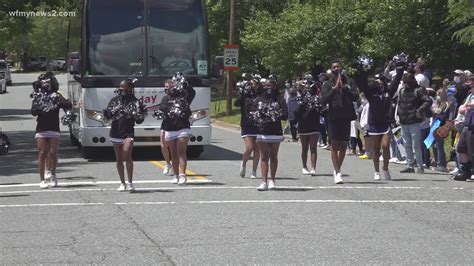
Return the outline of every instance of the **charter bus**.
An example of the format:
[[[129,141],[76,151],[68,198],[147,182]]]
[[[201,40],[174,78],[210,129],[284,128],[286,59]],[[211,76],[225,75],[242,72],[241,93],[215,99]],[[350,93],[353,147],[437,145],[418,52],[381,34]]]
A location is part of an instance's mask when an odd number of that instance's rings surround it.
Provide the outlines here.
[[[196,91],[196,96],[191,105],[193,123],[191,129],[193,135],[190,139],[188,154],[196,158],[211,141],[210,110],[211,95],[209,86],[212,82],[209,53],[207,20],[204,0],[83,0],[78,3],[80,10],[78,15],[70,20],[68,39],[69,54],[68,65],[68,97],[73,103],[73,112],[79,116],[76,122],[70,126],[70,138],[73,143],[81,147],[83,157],[88,158],[97,155],[97,148],[112,146],[109,140],[110,124],[104,121],[103,112],[121,81],[126,78],[136,78],[135,96],[147,106],[149,114],[143,123],[135,127],[135,146],[160,146],[159,142],[161,121],[152,117],[153,111],[157,109],[164,95],[164,81],[170,78],[177,72],[182,72]]]

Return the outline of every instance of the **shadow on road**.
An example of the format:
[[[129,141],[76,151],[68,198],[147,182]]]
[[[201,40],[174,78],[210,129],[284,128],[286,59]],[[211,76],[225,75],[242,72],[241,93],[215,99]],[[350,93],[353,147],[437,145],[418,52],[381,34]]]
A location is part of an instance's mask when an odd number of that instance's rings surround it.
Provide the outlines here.
[[[37,161],[38,153],[34,137],[35,133],[34,131],[8,131],[10,132],[5,132],[8,136],[12,144],[9,153],[5,156],[0,156],[0,176],[10,176],[36,173],[38,172],[37,165]],[[89,163],[85,161],[65,162],[61,162],[62,159],[80,158],[77,148],[71,146],[67,134],[62,134],[60,140],[58,169],[61,169],[61,172],[69,172],[68,168],[77,168],[78,166]]]
[[[0,195],[0,198],[11,198],[22,197],[26,197],[30,195],[28,194],[12,194],[8,195]]]
[[[209,145],[204,148],[204,152],[202,153],[200,158],[196,159],[197,160],[214,160],[223,161],[221,160],[230,161],[240,161],[242,158],[242,154],[237,152],[220,147],[213,145]]]
[[[29,109],[1,109],[0,112],[0,121],[10,121],[27,120],[31,120],[35,118],[33,117],[32,117]]]

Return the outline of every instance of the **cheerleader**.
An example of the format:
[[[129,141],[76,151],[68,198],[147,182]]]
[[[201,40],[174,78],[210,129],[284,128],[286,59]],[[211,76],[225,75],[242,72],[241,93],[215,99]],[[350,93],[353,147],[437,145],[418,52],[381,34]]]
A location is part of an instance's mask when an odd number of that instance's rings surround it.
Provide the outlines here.
[[[186,185],[187,181],[186,173],[187,163],[187,149],[189,138],[191,135],[190,127],[191,125],[190,121],[191,111],[190,106],[195,96],[195,91],[187,82],[184,78],[181,73],[177,73],[173,78],[173,84],[169,90],[165,90],[167,95],[162,99],[160,106],[160,111],[163,117],[163,119],[165,134],[164,136],[171,152],[171,161],[175,176],[174,175],[173,183],[177,183],[179,185]]]
[[[113,145],[116,158],[116,166],[121,183],[118,189],[119,192],[127,191],[131,192],[135,191],[133,184],[133,161],[132,154],[134,146],[134,127],[135,123],[140,124],[143,122],[146,115],[146,110],[142,103],[134,96],[134,81],[128,79],[122,81],[116,95],[109,103],[106,110],[104,110],[104,117],[112,122],[110,133],[110,139]],[[125,184],[124,169],[123,161],[125,161],[128,180]]]
[[[165,125],[164,121],[162,121],[160,135],[160,142],[161,150],[163,157],[165,160],[166,164],[163,170],[163,174],[166,175],[174,176],[173,169],[171,163],[171,157],[168,142],[165,141]],[[169,91],[169,90],[172,86],[173,83],[171,79],[167,79],[164,84],[165,88],[165,91]],[[177,180],[173,179],[172,183],[177,183]]]
[[[295,113],[298,124],[298,130],[301,142],[302,148],[301,156],[303,168],[302,169],[302,174],[316,176],[317,146],[319,138],[321,104],[316,84],[313,81],[311,75],[307,75],[303,83],[303,88],[300,92],[300,95],[297,99],[298,107]],[[308,150],[310,150],[311,170],[308,170],[307,164]]]
[[[57,187],[57,182],[56,171],[60,133],[59,122],[59,110],[62,109],[65,111],[72,109],[72,104],[61,95],[58,91],[59,87],[56,79],[52,73],[47,73],[39,76],[37,81],[34,84],[35,91],[30,95],[34,98],[32,103],[31,114],[37,117],[37,124],[35,137],[39,153],[38,160],[38,168],[40,176],[40,188]],[[50,185],[45,180],[45,171],[48,166],[50,173]]]
[[[384,76],[380,74],[375,75],[373,82],[369,85],[367,77],[367,72],[362,69],[359,69],[359,74],[357,77],[358,86],[365,96],[369,104],[367,132],[370,137],[373,164],[375,169],[374,180],[380,180],[381,178],[379,165],[380,163],[380,149],[382,149],[383,163],[382,173],[385,180],[391,180],[391,176],[388,168],[390,156],[390,136],[391,124],[395,122],[392,102],[393,97],[397,90],[398,84],[392,82],[390,86],[387,86]]]
[[[275,178],[278,165],[278,153],[280,144],[284,139],[282,129],[281,121],[287,119],[288,115],[287,106],[284,98],[280,95],[274,78],[262,79],[263,91],[252,103],[248,103],[249,116],[251,123],[259,128],[259,133],[257,136],[257,145],[260,150],[261,161],[262,183],[256,188],[260,191],[264,191],[275,188]],[[271,179],[268,181],[268,176],[269,166]]]
[[[240,169],[240,175],[243,179],[246,174],[246,165],[249,159],[252,152],[253,152],[253,159],[252,172],[250,178],[255,180],[257,177],[256,170],[257,172],[258,163],[260,159],[260,152],[256,145],[256,141],[258,133],[258,128],[250,123],[246,110],[247,102],[251,103],[256,99],[257,93],[260,89],[260,82],[255,78],[251,80],[240,84],[240,93],[233,105],[241,108],[241,119],[240,123],[241,129],[241,137],[243,138],[245,146],[245,150],[242,157],[242,161]]]

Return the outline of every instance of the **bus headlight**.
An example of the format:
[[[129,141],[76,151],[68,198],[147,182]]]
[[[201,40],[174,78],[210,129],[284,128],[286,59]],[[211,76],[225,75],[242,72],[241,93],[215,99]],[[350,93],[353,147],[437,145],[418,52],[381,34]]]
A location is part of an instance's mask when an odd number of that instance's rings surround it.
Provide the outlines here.
[[[104,123],[104,117],[103,113],[98,111],[92,110],[85,110],[86,114],[86,116],[90,119],[103,123]]]
[[[204,118],[208,116],[209,114],[209,109],[201,109],[193,112],[192,113],[191,117],[193,121],[196,121]]]

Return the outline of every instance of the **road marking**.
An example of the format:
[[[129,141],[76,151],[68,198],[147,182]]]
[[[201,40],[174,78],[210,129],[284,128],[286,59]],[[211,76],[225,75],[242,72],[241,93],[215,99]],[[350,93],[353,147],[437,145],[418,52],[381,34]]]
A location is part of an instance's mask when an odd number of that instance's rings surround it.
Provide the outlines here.
[[[200,180],[207,181],[207,178],[203,176],[200,176],[193,171],[189,169],[186,169],[186,174],[188,175],[188,179],[191,180]],[[158,167],[162,170],[164,169],[165,165],[165,164],[159,161],[149,161],[153,164]]]
[[[115,181],[86,181],[82,182],[75,182],[59,183],[59,187],[50,189],[26,190],[20,191],[16,190],[10,191],[0,191],[0,194],[32,193],[70,192],[91,191],[114,191],[117,189],[103,188],[67,188],[69,187],[89,185],[105,185],[118,184],[121,182]],[[178,186],[177,185],[169,187],[137,187],[136,191],[150,191],[173,190],[213,190],[222,189],[233,190],[231,189],[240,190],[255,190],[255,186],[192,186],[194,184],[206,184],[213,185],[212,181],[191,180],[187,183],[191,186]],[[390,190],[419,190],[423,189],[430,190],[447,190],[447,188],[431,187],[389,187],[385,186],[381,187],[359,186],[355,187],[333,186],[278,186],[276,192],[278,189],[309,190],[319,190],[317,189],[326,190],[332,189],[349,190],[367,189]],[[141,181],[135,181],[134,184],[150,184],[171,183],[171,181],[165,180],[143,180]],[[37,183],[28,184],[0,185],[0,188],[31,187],[38,187]],[[466,190],[465,188],[457,187],[453,187],[452,190]]]
[[[59,187],[66,187],[64,188],[75,186],[81,186],[112,185],[116,185],[120,184],[120,181],[78,181],[76,182],[59,182]],[[138,180],[132,182],[135,184],[152,184],[169,183],[173,182],[170,180]],[[38,183],[26,183],[24,184],[16,184],[4,185],[0,185],[0,189],[3,188],[27,187],[39,187]],[[212,183],[212,180],[204,179],[206,180],[188,180],[188,184],[201,184]]]
[[[61,207],[80,206],[98,206],[105,205],[105,203],[50,203],[46,204],[24,204],[4,205],[0,205],[0,208],[6,208],[25,207]]]
[[[199,205],[208,204],[249,204],[282,203],[309,203],[313,204],[340,203],[353,203],[357,204],[361,203],[365,204],[380,203],[407,204],[473,204],[474,201],[468,201],[432,200],[230,200],[226,201],[191,201],[177,202],[173,201],[165,202],[122,202],[110,203],[108,204],[99,202],[95,203],[58,203],[36,204],[22,204],[0,205],[0,208],[10,208],[43,207],[77,207],[98,206],[121,205],[165,205],[188,204],[201,204]]]

